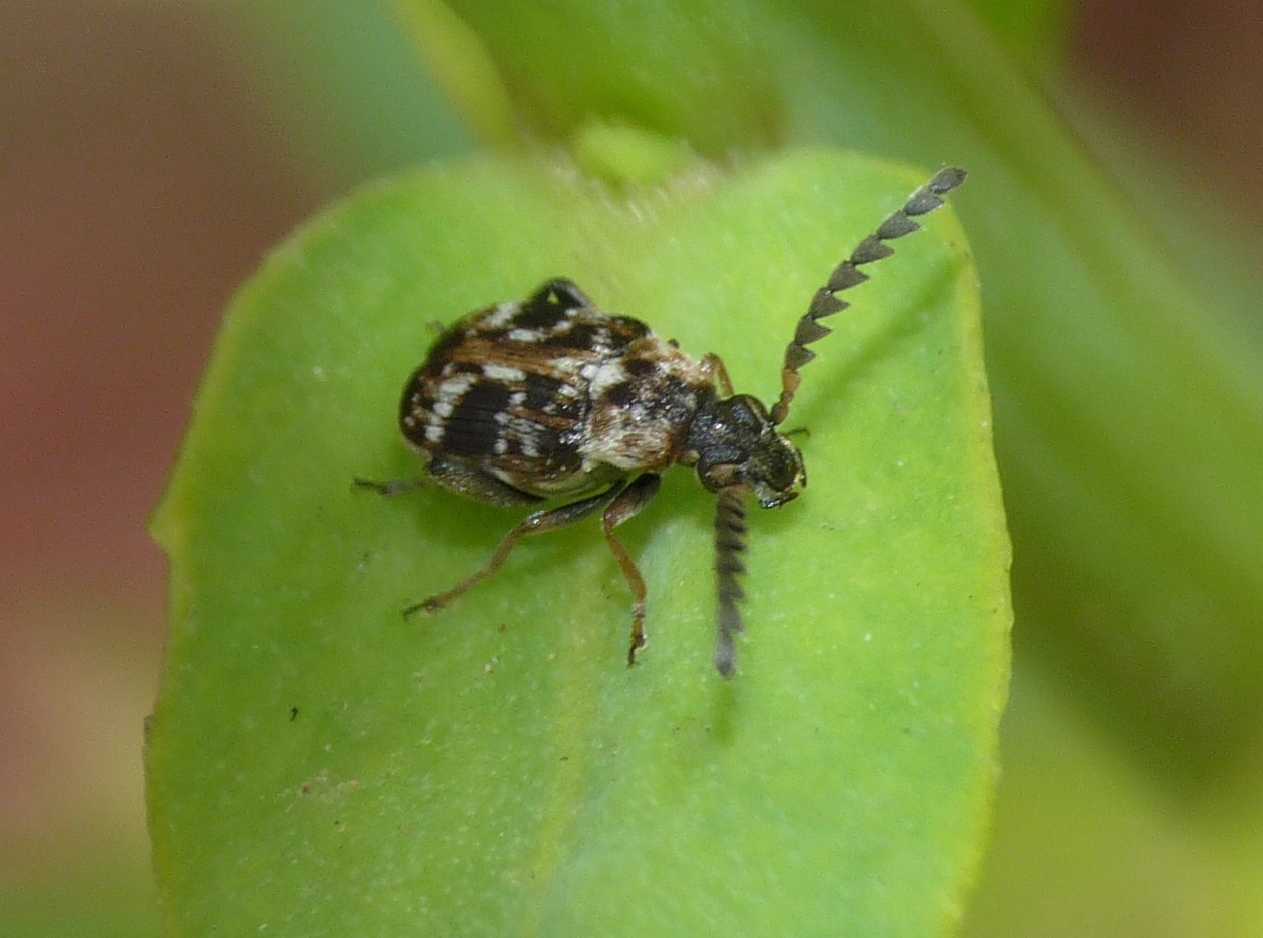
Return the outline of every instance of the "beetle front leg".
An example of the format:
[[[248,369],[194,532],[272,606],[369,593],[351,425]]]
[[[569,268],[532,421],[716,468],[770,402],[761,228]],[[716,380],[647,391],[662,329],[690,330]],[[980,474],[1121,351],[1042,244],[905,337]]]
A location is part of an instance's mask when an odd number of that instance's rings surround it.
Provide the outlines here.
[[[701,360],[702,370],[708,381],[717,382],[720,390],[725,397],[733,397],[734,389],[725,365],[720,356],[714,353],[706,353]]]
[[[634,666],[637,651],[646,645],[644,622],[647,591],[645,582],[636,565],[622,544],[613,535],[614,528],[637,515],[652,499],[660,489],[661,477],[650,473],[641,476],[619,493],[607,507],[603,515],[603,529],[606,540],[634,596],[633,622],[630,639],[627,660],[629,667]]]

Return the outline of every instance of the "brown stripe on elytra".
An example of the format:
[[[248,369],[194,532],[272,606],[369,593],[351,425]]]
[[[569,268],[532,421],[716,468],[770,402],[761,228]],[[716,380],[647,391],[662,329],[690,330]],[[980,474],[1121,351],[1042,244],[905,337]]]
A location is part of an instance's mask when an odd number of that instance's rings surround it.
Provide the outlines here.
[[[545,413],[541,411],[523,408],[510,408],[509,413],[513,418],[520,419],[559,432],[563,432],[578,428],[578,419],[574,416]]]
[[[454,327],[441,335],[430,349],[422,366],[413,375],[423,374],[437,376],[448,362],[452,360],[453,353],[461,344],[464,338],[462,328]]]
[[[554,377],[561,381],[572,382],[575,378],[570,373],[557,367],[557,347],[543,343],[489,342],[480,338],[467,340],[452,352],[453,360],[480,365],[490,363],[518,369],[524,372]],[[598,351],[586,349],[567,350],[564,357],[580,364],[599,361],[602,356]]]

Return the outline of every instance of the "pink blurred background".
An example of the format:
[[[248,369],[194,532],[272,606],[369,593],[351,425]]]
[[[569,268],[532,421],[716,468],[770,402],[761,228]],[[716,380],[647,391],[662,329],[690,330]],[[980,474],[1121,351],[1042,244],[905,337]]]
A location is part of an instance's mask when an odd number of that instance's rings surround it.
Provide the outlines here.
[[[0,933],[46,934],[81,919],[95,935],[156,933],[143,815],[140,728],[156,691],[164,635],[165,561],[144,530],[173,461],[221,310],[264,253],[313,210],[361,180],[397,166],[465,149],[471,143],[400,45],[389,56],[389,93],[421,99],[415,137],[370,140],[373,114],[364,115],[362,146],[348,141],[336,106],[354,69],[338,70],[329,37],[308,33],[300,13],[243,14],[237,6],[91,0],[79,4],[9,3],[0,8],[0,358],[3,468],[0,480],[0,694]],[[1254,2],[1120,4],[1086,0],[1071,12],[1070,66],[1077,85],[1126,106],[1207,193],[1254,227],[1263,221],[1263,121],[1256,119],[1263,96],[1263,16]]]

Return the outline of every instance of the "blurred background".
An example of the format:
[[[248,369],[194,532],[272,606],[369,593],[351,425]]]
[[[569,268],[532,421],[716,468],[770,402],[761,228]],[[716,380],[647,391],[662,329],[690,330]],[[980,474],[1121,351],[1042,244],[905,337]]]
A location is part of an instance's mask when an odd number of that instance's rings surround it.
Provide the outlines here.
[[[164,637],[165,567],[144,528],[170,470],[222,309],[265,252],[318,207],[382,173],[472,150],[476,142],[434,85],[386,8],[324,0],[243,4],[87,0],[64,4],[13,0],[0,6],[0,455],[0,884],[0,935],[154,935],[158,930],[144,824],[140,729],[156,691]],[[1101,698],[1078,693],[1049,667],[1040,642],[1025,643],[1019,602],[1012,705],[1003,727],[1003,765],[993,845],[964,926],[967,935],[1263,935],[1263,810],[1240,813],[1254,793],[1194,799],[1121,739]],[[1263,5],[1257,0],[977,4],[979,14],[1015,49],[1090,150],[1128,187],[1129,154],[1142,151],[1182,193],[1169,237],[1180,244],[1179,218],[1243,234],[1237,246],[1257,277],[1263,218],[1263,54]],[[1224,787],[1261,777],[1263,751],[1235,754]],[[1034,20],[1058,41],[1022,45]],[[1161,216],[1153,196],[1134,195]]]

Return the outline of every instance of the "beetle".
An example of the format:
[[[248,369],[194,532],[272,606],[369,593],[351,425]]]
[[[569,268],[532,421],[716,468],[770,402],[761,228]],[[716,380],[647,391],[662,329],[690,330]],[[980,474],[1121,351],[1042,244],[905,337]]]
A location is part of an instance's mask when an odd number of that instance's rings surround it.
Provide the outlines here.
[[[356,484],[390,496],[429,483],[479,501],[509,508],[565,498],[567,503],[534,511],[505,535],[487,563],[461,582],[406,609],[405,614],[436,612],[496,573],[522,538],[560,529],[600,512],[606,541],[635,599],[626,664],[632,666],[645,643],[646,583],[614,530],[641,512],[658,492],[662,471],[676,464],[694,468],[703,487],[716,495],[715,566],[718,605],[715,667],[726,678],[735,672],[734,636],[744,628],[740,608],[747,528],[744,504],[751,495],[762,508],[777,508],[794,499],[808,482],[801,454],[780,427],[800,386],[800,369],[815,356],[807,347],[832,331],[819,322],[850,305],[836,295],[869,279],[860,268],[894,253],[888,242],[918,230],[916,218],[932,211],[967,177],[962,169],[946,168],[937,173],[842,261],[813,296],[784,353],[779,399],[769,408],[751,394],[735,394],[723,361],[712,352],[696,360],[634,318],[606,313],[568,278],[549,279],[524,301],[500,303],[467,315],[441,333],[422,364],[406,380],[399,409],[399,426],[406,440],[425,462],[426,478],[382,483],[356,478]]]

